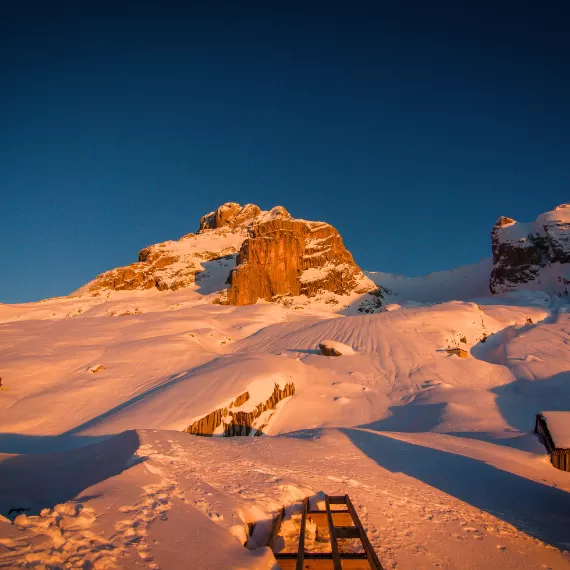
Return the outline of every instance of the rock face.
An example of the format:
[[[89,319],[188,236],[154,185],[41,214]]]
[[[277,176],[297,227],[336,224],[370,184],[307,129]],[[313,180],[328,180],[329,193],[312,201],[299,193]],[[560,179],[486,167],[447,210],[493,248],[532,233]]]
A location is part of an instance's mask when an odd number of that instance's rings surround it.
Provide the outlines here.
[[[504,293],[521,288],[542,289],[549,293],[566,294],[570,275],[570,204],[562,204],[553,210],[540,215],[535,222],[522,224],[510,218],[502,217],[497,220],[492,232],[493,267],[490,280],[490,289],[493,294]]]
[[[270,301],[286,296],[304,295],[312,297],[322,290],[342,295],[355,291],[364,293],[376,287],[362,272],[346,249],[338,231],[327,223],[293,219],[283,207],[277,207],[254,221],[249,225],[247,238],[240,249],[235,266],[231,273],[228,294],[228,304],[245,305],[254,303],[259,299]]]
[[[217,409],[189,425],[184,431],[191,434],[205,436],[219,435],[223,437],[244,436],[252,435],[257,436],[262,434],[272,414],[265,414],[262,420],[258,421],[264,412],[275,410],[276,406],[282,400],[295,394],[295,383],[287,383],[282,390],[278,384],[275,384],[273,392],[266,401],[261,402],[250,411],[240,411],[239,407],[250,399],[250,394],[246,392],[240,395],[226,407]]]

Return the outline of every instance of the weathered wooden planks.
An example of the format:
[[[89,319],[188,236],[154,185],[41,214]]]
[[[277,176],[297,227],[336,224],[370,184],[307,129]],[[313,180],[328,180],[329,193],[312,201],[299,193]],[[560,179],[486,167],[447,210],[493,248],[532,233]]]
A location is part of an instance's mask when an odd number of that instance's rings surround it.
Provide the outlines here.
[[[306,554],[302,568],[304,570],[334,570],[333,562],[329,554],[327,554],[322,557],[317,558]],[[353,558],[347,558],[345,554],[342,557],[342,570],[370,570],[369,563],[365,557]],[[282,570],[296,570],[296,558],[287,558],[276,555],[276,558]]]
[[[333,520],[335,527],[349,526],[353,526],[353,521],[351,516],[348,510],[344,511],[336,511],[332,510],[331,512]],[[326,511],[308,511],[308,517],[318,526],[326,526],[328,523],[327,515]]]
[[[346,496],[346,503],[356,526],[359,531],[362,544],[367,556],[367,558],[371,568],[375,570],[382,570],[381,565],[368,538],[351,501],[347,494]]]
[[[334,525],[330,507],[329,497],[325,495],[325,505],[327,514],[327,518],[330,535],[333,565],[334,570],[342,570],[339,553],[336,532],[336,528]]]
[[[304,498],[298,549],[297,553],[273,553],[282,570],[383,570],[350,499],[348,495],[338,496],[325,496],[325,511],[309,511],[309,498]],[[317,526],[327,526],[330,536],[331,552],[326,553],[306,552],[305,547],[305,534],[307,517],[313,520]],[[365,552],[339,552],[338,539],[359,539]],[[330,505],[341,505],[346,506],[346,510],[332,510]],[[277,515],[278,522],[274,522],[274,529],[280,526],[283,515]]]

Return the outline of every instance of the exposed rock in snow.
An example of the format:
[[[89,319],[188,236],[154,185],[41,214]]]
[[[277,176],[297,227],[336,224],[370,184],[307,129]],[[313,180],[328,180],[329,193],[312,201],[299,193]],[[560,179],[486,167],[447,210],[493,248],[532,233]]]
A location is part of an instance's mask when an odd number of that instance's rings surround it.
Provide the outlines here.
[[[284,208],[275,209],[251,224],[248,230],[248,237],[243,244],[231,275],[231,283],[228,293],[228,304],[243,305],[255,303],[259,299],[271,301],[287,295],[313,297],[323,290],[342,295],[348,294],[354,291],[364,293],[376,288],[373,282],[366,278],[345,247],[338,231],[328,223],[291,219]]]
[[[107,290],[134,290],[157,289],[161,291],[168,290],[175,290],[192,286],[204,276],[209,276],[208,263],[224,262],[232,266],[236,259],[231,256],[238,251],[245,237],[245,228],[230,229],[225,227],[203,234],[188,234],[177,241],[169,241],[146,247],[139,252],[138,262],[125,267],[116,268],[100,275],[76,292],[80,294],[88,292],[94,294]],[[229,265],[225,277],[230,273]],[[223,286],[225,279],[219,284]]]
[[[349,346],[340,342],[331,340],[324,340],[319,343],[319,347],[322,353],[326,356],[333,356],[350,355],[354,354],[354,350]]]
[[[243,406],[250,401],[250,392],[244,392],[226,407],[217,409],[205,416],[193,422],[185,431],[191,434],[206,436],[220,435],[226,437],[257,435],[261,435],[278,403],[286,398],[295,395],[295,383],[286,383],[283,389],[276,383],[270,397],[254,406]]]
[[[520,223],[510,218],[502,217],[497,220],[492,232],[493,268],[490,280],[490,289],[493,294],[508,292],[522,287],[546,291],[552,294],[567,294],[567,286],[570,282],[570,208],[568,204],[562,204],[553,210],[540,215],[533,223]]]
[[[449,354],[458,356],[461,358],[468,358],[469,354],[468,352],[463,349],[456,347],[452,348],[449,348],[445,351]]]

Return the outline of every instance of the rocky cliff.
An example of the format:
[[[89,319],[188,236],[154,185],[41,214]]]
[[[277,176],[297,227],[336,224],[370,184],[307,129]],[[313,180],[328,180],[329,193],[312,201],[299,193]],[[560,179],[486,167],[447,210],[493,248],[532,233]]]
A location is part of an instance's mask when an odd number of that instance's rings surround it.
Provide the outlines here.
[[[503,293],[521,288],[526,288],[542,290],[552,294],[567,295],[567,287],[570,283],[570,204],[562,204],[553,210],[542,214],[533,223],[520,223],[510,218],[502,217],[497,220],[492,232],[493,267],[490,280],[490,289],[493,294]]]
[[[338,231],[327,223],[293,219],[283,207],[252,222],[248,229],[248,235],[239,252],[236,264],[231,273],[228,294],[228,303],[236,305],[254,304],[259,298],[271,301],[281,297],[303,295],[313,297],[320,291],[327,291],[341,295],[357,292],[362,294],[376,287],[361,271],[346,248]]]
[[[231,287],[221,295],[222,302],[237,305],[254,304],[258,299],[277,300],[284,296],[305,295],[310,298],[323,291],[343,295],[354,292],[363,293],[377,288],[362,272],[346,249],[337,230],[328,224],[295,219],[280,205],[266,212],[251,203],[243,207],[236,203],[226,203],[201,218],[198,232],[187,234],[177,241],[169,241],[144,248],[140,252],[136,263],[105,272],[81,289],[96,294],[105,290],[127,290],[144,289],[173,290],[192,286],[197,287],[214,273],[220,277],[202,291],[208,293],[225,289],[228,281]]]

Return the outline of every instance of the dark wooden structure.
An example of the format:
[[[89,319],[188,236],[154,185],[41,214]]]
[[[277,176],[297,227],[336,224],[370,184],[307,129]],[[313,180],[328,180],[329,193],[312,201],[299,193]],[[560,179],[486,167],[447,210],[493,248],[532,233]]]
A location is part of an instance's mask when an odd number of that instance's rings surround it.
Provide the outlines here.
[[[297,553],[273,553],[282,570],[383,570],[381,565],[371,545],[364,529],[348,495],[338,496],[331,496],[325,495],[325,510],[309,511],[309,498],[304,498],[298,549]],[[305,533],[307,517],[311,519],[316,525],[328,528],[330,536],[331,552],[310,552],[305,550]],[[364,552],[339,552],[338,539],[360,539]],[[271,548],[279,530],[285,514],[284,508],[274,520],[271,534],[267,544]],[[332,510],[330,505],[345,505],[346,509],[338,510]]]
[[[553,466],[561,470],[570,471],[570,449],[557,447],[549,430],[546,418],[541,414],[537,414],[534,433],[538,434],[541,440],[550,454],[551,458],[551,462]]]

